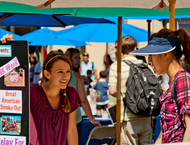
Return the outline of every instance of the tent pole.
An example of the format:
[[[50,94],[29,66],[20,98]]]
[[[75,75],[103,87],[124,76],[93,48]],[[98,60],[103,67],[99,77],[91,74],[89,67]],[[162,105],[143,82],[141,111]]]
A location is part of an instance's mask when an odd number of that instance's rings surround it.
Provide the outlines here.
[[[150,33],[151,29],[151,20],[147,20],[148,24],[148,41],[150,37],[150,35],[151,31]]]
[[[106,73],[108,69],[108,62],[107,64],[108,58],[107,60],[108,54],[108,43],[106,43],[106,54],[104,60],[105,58],[104,62],[106,62],[106,66],[105,64],[106,68]]]
[[[121,128],[121,124],[120,120],[121,116],[120,117],[121,113],[121,46],[122,48],[121,44],[122,28],[122,17],[118,17],[118,41],[117,56],[117,99],[116,114],[116,123],[117,121],[116,128],[116,144],[119,145],[120,145],[120,138]]]
[[[45,5],[43,6],[47,7],[49,5],[54,1],[56,0],[49,0],[43,4]]]
[[[176,31],[175,30],[175,4],[176,0],[168,0],[169,4],[169,29]]]

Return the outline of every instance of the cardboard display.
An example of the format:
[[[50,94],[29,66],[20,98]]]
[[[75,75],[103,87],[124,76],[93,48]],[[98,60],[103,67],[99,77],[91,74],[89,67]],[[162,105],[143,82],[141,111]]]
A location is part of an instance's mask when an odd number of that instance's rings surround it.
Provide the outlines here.
[[[0,43],[0,144],[12,144],[29,145],[29,70],[28,41],[9,41],[5,44]]]

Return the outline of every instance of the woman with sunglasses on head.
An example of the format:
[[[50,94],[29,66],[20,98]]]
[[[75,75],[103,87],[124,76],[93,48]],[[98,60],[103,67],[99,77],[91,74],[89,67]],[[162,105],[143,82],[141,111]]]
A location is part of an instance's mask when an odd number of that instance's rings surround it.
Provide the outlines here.
[[[70,79],[71,63],[69,59],[62,53],[58,52],[50,52],[44,61],[42,70],[43,74],[42,81],[42,85],[31,85],[30,88],[30,144],[33,145],[78,145],[78,138],[76,124],[76,110],[81,102],[78,94],[76,90],[72,87],[68,87],[67,85]],[[1,39],[2,43],[6,43],[6,40],[13,40],[12,36],[6,35]]]
[[[159,136],[155,144],[165,143],[186,142],[190,141],[189,135],[190,133],[190,74],[185,71],[180,64],[180,59],[183,53],[185,57],[185,63],[190,65],[190,37],[187,32],[183,29],[178,29],[177,31],[173,31],[165,28],[159,31],[159,32],[152,35],[147,46],[138,50],[131,52],[131,54],[138,55],[145,55],[143,56],[149,55],[149,63],[151,64],[154,71],[158,75],[166,73],[169,77],[169,83],[170,85],[168,89],[160,98],[160,102],[162,106],[160,111],[161,119],[161,131]],[[172,92],[171,93],[173,83],[175,82],[177,99],[173,99]]]

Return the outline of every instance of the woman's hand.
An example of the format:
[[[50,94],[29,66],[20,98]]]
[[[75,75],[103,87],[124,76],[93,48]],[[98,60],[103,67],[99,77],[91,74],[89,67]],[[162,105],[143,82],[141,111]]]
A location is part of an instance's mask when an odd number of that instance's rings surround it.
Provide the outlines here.
[[[96,99],[96,101],[100,100],[102,98],[98,96]]]
[[[6,41],[13,40],[13,35],[11,35],[7,34],[2,37],[4,38],[1,38],[1,42],[4,43],[6,43]]]
[[[91,122],[94,126],[98,126],[102,127],[100,121],[95,120]]]

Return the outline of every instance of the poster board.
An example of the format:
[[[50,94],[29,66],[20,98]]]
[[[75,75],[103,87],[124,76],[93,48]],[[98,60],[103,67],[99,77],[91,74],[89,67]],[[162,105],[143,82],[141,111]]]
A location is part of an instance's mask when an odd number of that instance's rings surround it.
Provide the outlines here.
[[[5,44],[0,43],[0,144],[12,144],[29,145],[29,74],[29,68],[28,45],[28,41],[9,41]]]

